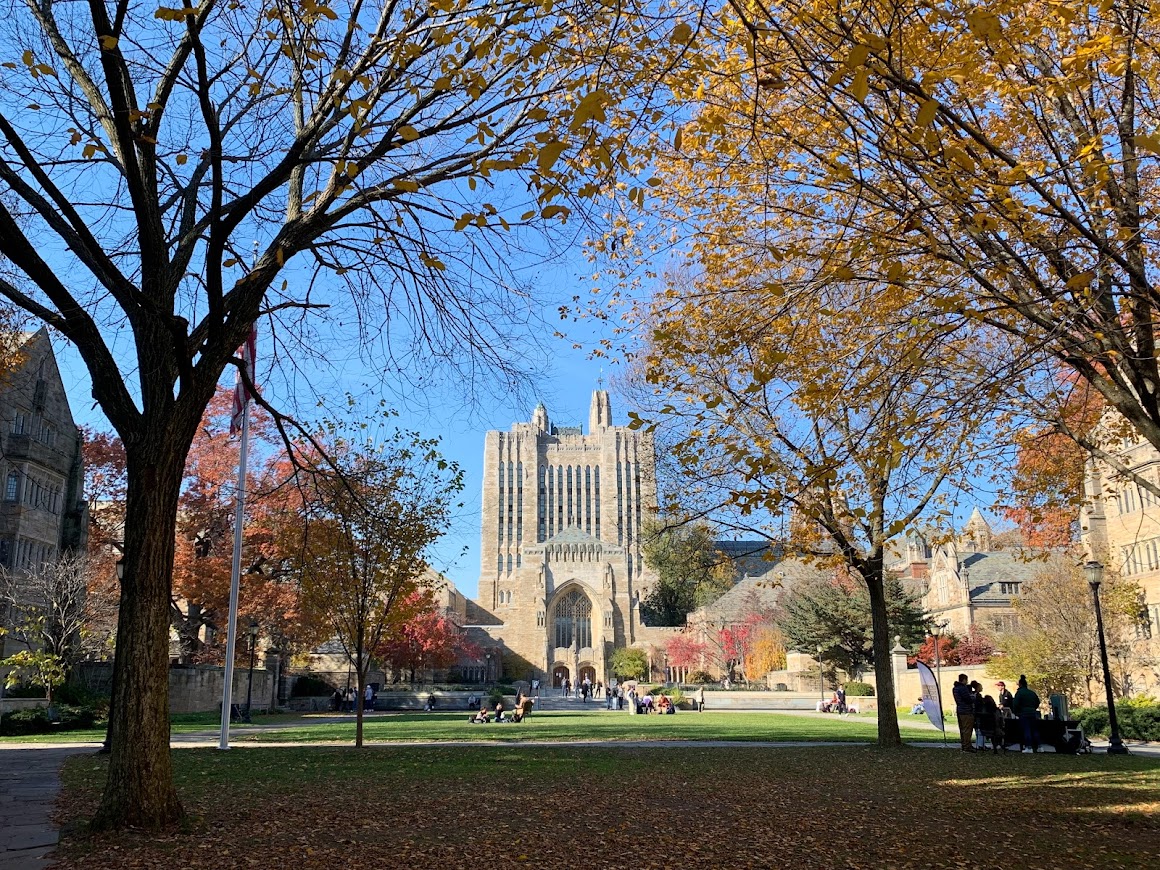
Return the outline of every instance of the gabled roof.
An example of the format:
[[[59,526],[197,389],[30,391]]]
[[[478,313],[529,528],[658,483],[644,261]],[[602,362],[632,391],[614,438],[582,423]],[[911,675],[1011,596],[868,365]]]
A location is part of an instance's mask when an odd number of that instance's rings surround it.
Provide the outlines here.
[[[599,539],[576,526],[569,526],[543,542],[544,545],[551,544],[593,543],[604,544]]]

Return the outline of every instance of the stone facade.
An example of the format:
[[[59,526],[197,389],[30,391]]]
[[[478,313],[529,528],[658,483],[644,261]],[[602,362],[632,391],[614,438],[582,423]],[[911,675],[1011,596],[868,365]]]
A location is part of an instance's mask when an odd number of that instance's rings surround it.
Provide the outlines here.
[[[888,566],[902,579],[908,590],[919,595],[922,609],[931,618],[944,624],[951,633],[962,637],[975,625],[989,633],[1012,630],[1018,621],[1012,602],[1023,584],[1045,568],[1044,559],[1052,557],[1042,552],[1016,549],[996,549],[992,528],[976,507],[957,537],[930,548],[916,537],[906,541],[906,560]]]
[[[1081,536],[1086,552],[1120,575],[1137,583],[1143,592],[1139,622],[1136,631],[1134,657],[1137,663],[1136,672],[1130,675],[1133,688],[1154,692],[1160,685],[1160,498],[1124,475],[1117,474],[1105,462],[1090,460],[1086,468],[1084,508],[1081,513]],[[1160,455],[1150,443],[1141,440],[1125,443],[1117,453],[1117,459],[1133,472],[1154,483],[1160,481]]]
[[[56,558],[62,551],[83,548],[87,524],[81,452],[81,435],[73,420],[46,328],[23,336],[20,366],[0,381],[0,565],[11,571],[25,571]],[[6,652],[0,638],[0,655]]]
[[[579,427],[553,427],[542,403],[527,422],[514,423],[509,432],[488,431],[485,444],[479,597],[465,608],[472,637],[502,648],[503,670],[512,679],[542,679],[557,685],[563,679],[608,680],[608,659],[614,648],[647,645],[655,632],[641,625],[638,604],[654,579],[641,558],[640,537],[641,522],[656,505],[655,459],[650,435],[613,424],[609,393],[599,389],[593,393],[587,434]]]

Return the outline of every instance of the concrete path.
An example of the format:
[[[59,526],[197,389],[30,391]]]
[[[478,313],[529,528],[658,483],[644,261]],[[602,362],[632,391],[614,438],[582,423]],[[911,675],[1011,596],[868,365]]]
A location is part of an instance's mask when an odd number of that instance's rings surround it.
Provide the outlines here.
[[[0,870],[35,870],[48,866],[48,857],[58,841],[58,832],[52,820],[55,801],[60,788],[59,771],[65,759],[71,755],[92,751],[90,747],[27,748],[19,745],[9,745],[0,748]]]

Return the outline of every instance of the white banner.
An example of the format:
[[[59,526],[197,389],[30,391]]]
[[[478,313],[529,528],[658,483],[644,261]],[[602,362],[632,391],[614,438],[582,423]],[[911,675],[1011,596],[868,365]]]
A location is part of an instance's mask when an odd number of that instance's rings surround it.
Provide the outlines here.
[[[945,733],[945,725],[943,721],[943,711],[941,699],[941,692],[935,674],[929,666],[920,661],[917,664],[920,681],[922,698],[924,711],[932,725]]]

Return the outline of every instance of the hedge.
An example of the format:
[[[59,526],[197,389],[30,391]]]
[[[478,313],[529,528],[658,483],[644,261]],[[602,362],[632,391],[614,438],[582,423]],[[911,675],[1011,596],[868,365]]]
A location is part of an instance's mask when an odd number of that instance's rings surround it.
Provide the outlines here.
[[[1116,705],[1120,736],[1126,739],[1150,741],[1160,741],[1160,703],[1150,700],[1135,701],[1128,699]],[[1110,729],[1108,710],[1105,705],[1073,711],[1073,715],[1081,725],[1088,736],[1097,735],[1108,736]]]

